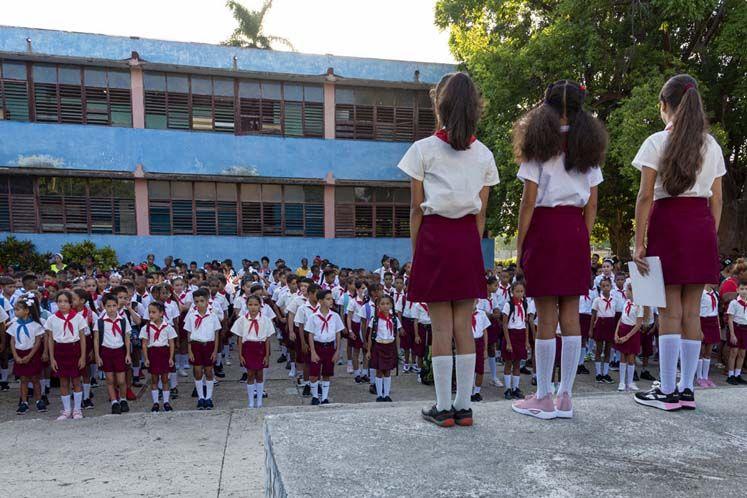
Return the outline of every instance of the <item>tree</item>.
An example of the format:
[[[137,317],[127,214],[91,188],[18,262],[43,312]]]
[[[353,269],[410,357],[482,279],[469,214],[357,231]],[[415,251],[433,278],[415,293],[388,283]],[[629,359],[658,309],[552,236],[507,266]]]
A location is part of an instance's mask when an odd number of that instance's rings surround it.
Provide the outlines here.
[[[515,235],[521,187],[515,176],[518,167],[511,156],[511,124],[523,113],[540,102],[546,84],[561,79],[573,79],[587,86],[589,109],[605,123],[610,135],[610,147],[603,171],[605,180],[600,189],[600,209],[593,235],[598,238],[609,238],[613,252],[624,258],[629,258],[639,174],[630,164],[644,137],[663,128],[658,111],[658,92],[668,77],[686,71],[698,79],[714,134],[723,149],[728,171],[724,183],[724,214],[720,232],[722,250],[728,253],[734,248],[747,251],[747,78],[747,3],[742,0],[502,0],[439,0],[436,7],[436,25],[450,29],[450,49],[480,85],[487,104],[479,135],[494,152],[503,182],[495,188],[489,210],[488,226],[494,234],[509,237]]]
[[[225,45],[244,48],[253,48],[272,49],[272,43],[278,43],[284,45],[294,51],[294,48],[290,41],[284,38],[270,35],[266,35],[263,31],[263,25],[266,14],[272,6],[272,0],[264,0],[262,7],[258,10],[249,10],[237,0],[227,0],[226,5],[232,12],[233,16],[238,23],[238,27],[235,28],[229,39],[221,44]]]

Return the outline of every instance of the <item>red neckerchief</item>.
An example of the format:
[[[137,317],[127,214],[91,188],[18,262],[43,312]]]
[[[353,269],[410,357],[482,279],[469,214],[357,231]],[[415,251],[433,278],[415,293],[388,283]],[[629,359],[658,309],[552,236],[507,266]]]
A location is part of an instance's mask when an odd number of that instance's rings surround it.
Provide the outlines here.
[[[395,290],[394,295],[395,304],[398,302],[403,293]]]
[[[318,304],[315,306],[311,306],[311,305],[307,303],[308,308],[309,308],[312,313],[317,313],[317,312],[319,309],[319,304]]]
[[[161,332],[169,325],[163,321],[160,327],[158,327],[154,324],[151,322],[150,321],[148,325],[149,333],[150,336],[150,329],[154,329],[155,331],[153,342],[159,341],[157,340],[159,339]]]
[[[590,290],[587,290],[585,296],[583,297],[587,300],[590,300],[589,291]]]
[[[612,298],[610,297],[609,299],[603,297],[602,299],[606,304],[605,310],[609,310],[611,308]]]
[[[514,300],[514,305],[516,310],[517,310],[519,318],[524,322],[525,318],[523,306],[523,302],[519,300],[515,299]]]
[[[506,298],[508,297],[508,292],[510,288],[510,286],[503,287],[503,286],[499,284],[499,288],[502,292],[503,297]]]
[[[493,306],[492,299],[489,298],[485,300],[487,301],[490,310],[492,313],[493,309]]]
[[[249,314],[247,314],[247,319],[249,319],[250,323],[248,332],[251,334],[253,328],[255,331],[255,336],[259,337],[259,323],[258,318],[262,316],[260,315],[262,314],[258,313],[256,318],[251,318]]]
[[[712,311],[715,311],[717,307],[717,300],[715,294],[715,292],[711,291],[707,292],[711,300],[712,307]]]
[[[92,292],[90,293],[89,293],[91,297],[94,302],[99,298],[99,296],[96,292]]]
[[[63,326],[63,335],[66,328],[70,331],[71,335],[75,335],[74,327],[73,326],[72,321],[78,312],[72,309],[66,316],[59,310],[55,312],[55,316],[56,316],[64,321]]]
[[[210,309],[206,309],[206,313],[203,315],[198,311],[196,311],[195,316],[195,327],[196,329],[200,327],[204,319],[208,317],[210,313]]]
[[[628,315],[632,306],[633,303],[631,301],[627,301],[625,309],[625,314]]]
[[[425,303],[420,303],[420,304],[426,312],[427,313],[429,314],[429,308],[427,304]]]
[[[447,143],[449,143],[448,136],[448,134],[445,129],[441,129],[434,133],[436,137]],[[474,143],[477,139],[473,134],[470,138],[470,144]]]
[[[183,292],[178,298],[179,304],[183,304],[184,302],[184,300],[188,294],[188,292]]]
[[[739,304],[743,307],[745,312],[747,312],[747,302],[742,299],[740,295],[736,300],[738,304]]]
[[[387,329],[390,333],[393,333],[393,321],[391,317],[391,315],[380,312],[377,314],[379,321],[383,320],[386,325]]]
[[[120,327],[118,322],[120,321],[118,320],[113,320],[107,316],[104,320],[104,321],[112,324],[112,333],[115,337],[118,332],[123,338],[123,332]]]
[[[322,325],[320,329],[320,332],[324,332],[325,330],[329,330],[329,324],[331,320],[332,316],[332,314],[328,312],[328,313],[327,317],[323,317],[319,312],[315,315],[322,321]]]

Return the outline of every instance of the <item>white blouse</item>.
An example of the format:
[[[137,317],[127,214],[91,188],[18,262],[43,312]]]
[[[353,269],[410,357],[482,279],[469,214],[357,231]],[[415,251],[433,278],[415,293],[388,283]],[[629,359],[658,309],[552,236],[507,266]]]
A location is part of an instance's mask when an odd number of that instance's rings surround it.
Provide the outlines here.
[[[600,167],[596,166],[583,173],[576,170],[567,171],[564,164],[565,154],[562,153],[543,163],[533,161],[522,163],[516,176],[523,182],[530,181],[538,185],[535,207],[573,206],[582,208],[586,206],[590,198],[591,188],[597,186],[603,182],[603,175]]]
[[[243,313],[230,328],[232,333],[242,338],[243,341],[258,342],[264,342],[275,333],[274,326],[269,318],[260,314],[256,317],[252,319],[249,313]]]
[[[44,327],[40,323],[32,321],[28,323],[24,327],[18,324],[17,319],[14,319],[6,331],[8,335],[16,339],[15,345],[16,350],[25,351],[31,350],[33,347],[37,336],[43,336],[45,333]]]

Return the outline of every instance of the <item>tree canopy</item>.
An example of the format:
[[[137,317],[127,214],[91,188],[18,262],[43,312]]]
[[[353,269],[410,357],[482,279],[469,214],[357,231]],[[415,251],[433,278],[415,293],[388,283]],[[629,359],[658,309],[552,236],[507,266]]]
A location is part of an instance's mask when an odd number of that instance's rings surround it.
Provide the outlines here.
[[[234,30],[229,39],[222,43],[225,45],[246,48],[254,48],[271,49],[273,43],[278,43],[284,45],[293,50],[294,48],[290,41],[284,38],[265,34],[263,30],[263,25],[266,14],[272,6],[272,0],[264,0],[262,7],[258,10],[251,10],[242,5],[240,1],[236,0],[227,0],[226,5],[232,12],[233,16],[238,23],[238,25]]]
[[[599,213],[593,236],[610,241],[613,252],[624,258],[629,258],[639,174],[630,163],[645,137],[664,128],[658,112],[658,92],[665,81],[674,74],[686,72],[697,78],[711,125],[711,132],[722,146],[728,170],[724,182],[724,209],[720,234],[722,253],[747,250],[747,57],[747,2],[740,0],[439,0],[436,7],[436,25],[450,31],[450,46],[456,58],[480,85],[486,105],[479,137],[493,150],[503,181],[494,190],[489,208],[488,227],[494,235],[508,237],[515,235],[521,188],[511,150],[511,128],[514,120],[540,102],[547,83],[562,79],[573,79],[587,86],[587,106],[607,127],[611,142],[603,169],[605,180],[600,187]]]

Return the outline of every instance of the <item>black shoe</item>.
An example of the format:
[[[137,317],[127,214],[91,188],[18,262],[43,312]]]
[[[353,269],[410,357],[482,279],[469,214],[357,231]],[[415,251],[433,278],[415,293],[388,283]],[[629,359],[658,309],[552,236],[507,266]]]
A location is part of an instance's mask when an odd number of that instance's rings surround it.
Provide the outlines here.
[[[729,376],[726,381],[727,384],[732,385],[737,385],[739,384],[735,376]]]
[[[99,385],[98,381],[95,377],[91,377],[90,382],[89,381],[91,388],[95,388],[99,387]]]
[[[28,388],[28,399],[32,399],[34,395],[34,389],[32,388]]]
[[[320,405],[320,402],[319,398],[315,397],[311,399],[311,405],[317,406],[315,405]]]
[[[611,369],[616,370],[618,370],[620,365],[619,361],[611,361],[609,364]]]
[[[171,403],[165,402],[163,406],[165,412],[169,412],[173,411],[173,409],[170,404]]]
[[[215,407],[214,406],[212,399],[206,399],[205,402],[205,409],[207,410],[211,410]]]
[[[291,364],[290,363],[289,361],[288,363],[286,363],[285,369],[287,370],[291,370],[292,368]]]
[[[614,381],[609,374],[603,376],[603,382],[607,384],[613,384],[614,382]]]
[[[361,377],[361,381],[364,382],[370,382],[370,379],[368,375],[364,375],[362,376]]]
[[[8,382],[0,382],[0,391],[8,391],[10,390]]]
[[[247,374],[245,371],[240,379],[241,384],[242,383],[246,383],[247,379]]]
[[[267,390],[264,390],[263,393],[262,397],[263,399],[267,399],[269,396],[269,394]]]
[[[25,402],[20,402],[16,411],[17,416],[18,415],[24,415],[28,412],[29,408],[28,404]]]
[[[695,410],[696,408],[694,394],[693,390],[689,389],[684,389],[682,393],[679,394],[679,401],[680,405],[683,410]]]
[[[472,395],[471,396],[471,401],[474,402],[479,402],[483,399],[480,393],[476,393]]]
[[[369,393],[372,394],[376,394],[376,388],[374,384],[370,384],[369,389]]]
[[[311,387],[308,383],[307,385],[305,385],[302,392],[302,396],[306,397],[311,396]]]
[[[36,408],[38,412],[42,412],[42,413],[47,411],[47,404],[41,399],[36,402]]]
[[[204,410],[205,408],[205,400],[201,398],[201,399],[198,400],[197,405],[197,410]]]
[[[525,395],[524,394],[519,388],[515,388],[512,392],[512,395],[514,399],[524,399]]]
[[[176,387],[171,389],[170,390],[170,395],[172,399],[178,399],[179,395],[178,389]]]
[[[356,384],[360,384],[362,381],[362,380],[360,376],[356,376],[355,378],[355,382]]]
[[[633,381],[636,382],[640,380],[638,373],[634,369],[634,372]]]
[[[473,414],[471,409],[456,410],[452,407],[454,414],[454,418],[456,425],[463,426],[469,426],[473,425]]]
[[[647,370],[643,370],[640,376],[640,379],[650,381],[654,381],[658,380]]]
[[[436,405],[434,405],[428,409],[422,409],[421,414],[424,420],[431,422],[441,427],[450,427],[454,426],[456,422],[454,417],[456,417],[452,409],[448,410],[438,411]]]
[[[94,409],[94,405],[92,401],[90,399],[86,399],[82,401],[82,408],[87,410]]]
[[[376,398],[376,402],[384,402],[384,398],[380,396]]]
[[[152,406],[151,411],[152,412],[156,413],[160,411],[160,408],[158,403],[154,403]]]
[[[196,387],[194,387],[191,396],[193,398],[197,398],[198,396],[197,390]]]
[[[385,396],[384,399],[385,402],[390,402],[394,401],[388,396]]]
[[[747,384],[747,380],[745,380],[740,374],[739,376],[735,376],[735,379],[738,385],[743,385]]]
[[[41,396],[41,401],[47,406],[49,406],[49,400],[47,395],[45,394]]]
[[[524,366],[520,368],[520,373],[523,374],[527,375],[531,375],[532,372],[525,366]]]
[[[122,413],[128,413],[130,410],[128,402],[126,400],[122,400],[118,403],[120,404],[121,412]]]
[[[121,407],[119,402],[116,402],[111,404],[111,414],[118,415],[122,413],[121,411]]]
[[[577,370],[577,375],[584,374],[590,374],[589,370],[583,365],[578,365]]]
[[[595,378],[596,382],[599,383],[604,383],[603,376],[599,374],[597,374]]]
[[[226,376],[226,375],[222,369],[219,371],[217,370],[216,369],[214,373],[215,377],[221,378],[225,378]]]
[[[531,381],[531,385],[534,386],[538,385],[537,384],[537,380],[536,377],[532,377]]]
[[[287,358],[286,356],[281,354],[277,360],[276,362],[279,363],[287,362]]]
[[[676,390],[670,394],[664,394],[659,388],[655,388],[648,391],[635,393],[634,400],[639,404],[656,408],[667,411],[675,411],[680,409],[681,407],[678,394]]]
[[[506,389],[504,392],[504,399],[509,400],[513,399],[513,395],[511,389]]]

